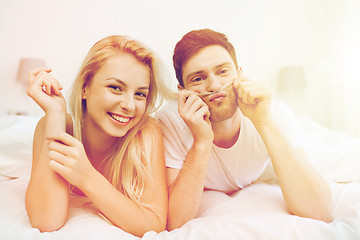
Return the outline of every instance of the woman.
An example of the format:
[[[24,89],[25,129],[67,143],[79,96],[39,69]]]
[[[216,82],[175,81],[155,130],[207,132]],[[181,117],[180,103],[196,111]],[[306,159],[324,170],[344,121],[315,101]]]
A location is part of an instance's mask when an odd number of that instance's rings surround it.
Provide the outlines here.
[[[86,196],[97,211],[115,225],[127,232],[139,236],[150,230],[159,232],[165,230],[167,211],[167,191],[165,173],[163,142],[160,128],[149,115],[155,110],[155,104],[159,91],[163,86],[159,77],[158,66],[152,52],[148,50],[139,43],[124,36],[110,36],[99,41],[89,51],[75,80],[70,98],[72,117],[66,113],[66,102],[61,92],[62,86],[50,73],[52,69],[38,69],[29,73],[30,85],[27,92],[45,112],[45,116],[39,121],[34,134],[33,161],[31,176],[26,195],[26,207],[31,224],[43,231],[55,231],[63,226],[67,217],[70,193]]]

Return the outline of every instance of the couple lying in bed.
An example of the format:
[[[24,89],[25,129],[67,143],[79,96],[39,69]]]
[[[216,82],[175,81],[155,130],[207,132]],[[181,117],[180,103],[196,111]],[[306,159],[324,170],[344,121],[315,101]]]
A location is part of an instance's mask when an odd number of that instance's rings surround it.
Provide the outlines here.
[[[89,204],[114,225],[138,237],[151,230],[158,232],[180,227],[195,216],[204,190],[209,189],[231,193],[249,185],[261,175],[267,165],[271,161],[288,208],[296,215],[331,222],[332,218],[330,190],[325,180],[312,168],[301,146],[301,138],[286,108],[272,105],[270,91],[261,83],[247,79],[238,65],[234,48],[225,35],[208,29],[190,31],[176,45],[173,57],[174,66],[179,85],[178,99],[157,111],[156,104],[158,97],[166,95],[157,60],[152,52],[137,41],[125,36],[111,36],[98,41],[89,51],[74,82],[69,102],[72,115],[67,114],[67,106],[61,91],[63,86],[50,74],[51,68],[36,69],[29,73],[29,86],[27,93],[45,111],[45,115],[39,122],[34,133],[33,161],[31,177],[26,194],[26,207],[31,224],[42,231],[54,231],[65,225],[71,196],[86,196]]]

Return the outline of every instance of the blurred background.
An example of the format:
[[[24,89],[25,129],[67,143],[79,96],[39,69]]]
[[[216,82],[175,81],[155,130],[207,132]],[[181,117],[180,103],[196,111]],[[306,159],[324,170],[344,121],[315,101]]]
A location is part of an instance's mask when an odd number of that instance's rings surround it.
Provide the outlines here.
[[[177,84],[172,66],[172,54],[175,44],[184,34],[193,29],[210,28],[226,34],[236,49],[239,63],[246,75],[253,80],[266,82],[270,87],[275,98],[284,100],[296,114],[310,118],[322,126],[341,131],[360,138],[360,74],[358,70],[360,65],[360,0],[354,0],[220,0],[191,0],[173,1],[167,0],[139,1],[101,0],[31,0],[0,0],[0,116],[13,115],[26,115],[43,116],[42,110],[25,94],[27,79],[21,78],[21,70],[34,64],[43,64],[54,69],[53,73],[64,86],[64,95],[67,96],[72,83],[87,52],[95,42],[106,36],[116,34],[129,35],[142,41],[156,52],[164,63],[168,74],[167,83],[174,90]]]

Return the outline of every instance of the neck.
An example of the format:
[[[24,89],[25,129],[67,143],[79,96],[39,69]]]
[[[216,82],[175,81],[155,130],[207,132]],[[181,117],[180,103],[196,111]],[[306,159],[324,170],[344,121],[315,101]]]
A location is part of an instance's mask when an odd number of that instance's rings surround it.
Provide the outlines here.
[[[239,109],[238,108],[234,115],[230,118],[222,121],[216,122],[212,122],[212,127],[214,135],[214,139],[213,143],[217,146],[223,148],[229,148],[234,145],[238,138],[240,132],[241,122],[241,114]]]

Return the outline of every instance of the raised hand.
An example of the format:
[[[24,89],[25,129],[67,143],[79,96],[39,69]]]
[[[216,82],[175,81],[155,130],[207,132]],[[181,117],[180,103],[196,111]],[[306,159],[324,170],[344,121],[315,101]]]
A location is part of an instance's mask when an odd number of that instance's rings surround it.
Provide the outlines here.
[[[214,137],[213,131],[212,131],[210,119],[209,120],[210,115],[209,108],[203,101],[195,92],[183,89],[179,91],[178,97],[178,101],[179,113],[181,117],[189,128],[192,133],[195,143],[196,141],[203,142],[212,142]]]
[[[237,99],[238,105],[240,109],[245,116],[251,120],[255,127],[263,126],[267,124],[272,121],[271,110],[271,97],[270,90],[263,83],[249,80],[243,76],[241,71],[238,76],[233,83],[233,87],[237,94]]]
[[[56,78],[49,73],[53,70],[46,68],[41,68],[30,71],[28,77],[29,79],[29,86],[27,90],[27,94],[43,109],[46,114],[52,111],[57,112],[59,111],[66,112],[66,105],[65,100],[61,92],[63,88]]]
[[[47,139],[51,140],[49,146],[49,156],[50,160],[49,164],[51,169],[59,174],[67,181],[71,184],[81,189],[83,188],[90,174],[95,172],[96,170],[92,165],[87,156],[84,148],[82,143],[78,140],[72,136],[66,133],[62,132],[55,136],[52,136]]]

